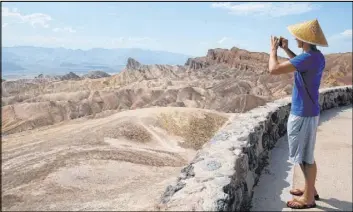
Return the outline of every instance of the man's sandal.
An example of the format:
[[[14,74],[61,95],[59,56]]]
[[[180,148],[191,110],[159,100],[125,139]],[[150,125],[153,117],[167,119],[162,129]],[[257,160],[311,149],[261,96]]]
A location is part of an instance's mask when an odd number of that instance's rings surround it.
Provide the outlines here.
[[[303,195],[303,191],[302,191],[299,189],[295,189],[293,190],[294,189],[290,190],[290,194],[294,195],[295,196],[302,196]],[[315,200],[320,200],[320,198],[318,194],[317,194],[314,196]]]
[[[316,207],[316,203],[315,202],[311,204],[305,204],[295,199],[287,202],[287,207],[294,209],[307,209],[314,208]]]

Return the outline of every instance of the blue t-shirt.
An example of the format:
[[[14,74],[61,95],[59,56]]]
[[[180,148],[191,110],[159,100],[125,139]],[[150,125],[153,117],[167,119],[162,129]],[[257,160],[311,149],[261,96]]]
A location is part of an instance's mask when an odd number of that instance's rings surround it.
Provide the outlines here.
[[[319,90],[322,74],[325,67],[325,59],[323,55],[320,51],[310,51],[301,54],[291,59],[290,60],[291,64],[297,69],[294,74],[294,84],[292,92],[292,98],[291,113],[298,116],[304,117],[308,117],[317,116],[320,114],[319,95]],[[306,91],[305,84],[308,87]],[[311,95],[309,97],[308,91]],[[304,85],[303,79],[305,83]]]

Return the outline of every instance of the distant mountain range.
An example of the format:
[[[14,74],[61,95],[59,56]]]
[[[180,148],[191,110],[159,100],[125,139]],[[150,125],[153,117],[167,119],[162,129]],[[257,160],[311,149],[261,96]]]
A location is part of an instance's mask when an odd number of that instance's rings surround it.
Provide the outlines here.
[[[132,48],[130,49],[110,49],[96,48],[88,50],[75,50],[63,48],[48,48],[28,46],[20,46],[16,47],[2,47],[2,74],[5,79],[9,78],[32,77],[42,74],[63,74],[71,71],[79,74],[83,74],[93,70],[100,70],[109,73],[117,73],[121,71],[126,64],[129,57],[135,58],[145,64],[158,64],[181,65],[185,63],[190,56],[181,54],[162,51],[156,51]]]

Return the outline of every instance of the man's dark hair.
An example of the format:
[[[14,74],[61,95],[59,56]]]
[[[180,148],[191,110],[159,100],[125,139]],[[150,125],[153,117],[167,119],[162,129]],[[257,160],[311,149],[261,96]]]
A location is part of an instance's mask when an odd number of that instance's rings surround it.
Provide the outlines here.
[[[314,51],[319,51],[316,46],[317,45],[310,44],[310,49]]]

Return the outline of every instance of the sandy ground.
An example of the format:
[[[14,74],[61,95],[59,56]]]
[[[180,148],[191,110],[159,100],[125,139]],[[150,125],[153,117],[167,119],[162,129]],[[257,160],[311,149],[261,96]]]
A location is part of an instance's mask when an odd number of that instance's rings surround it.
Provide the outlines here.
[[[321,200],[316,202],[318,207],[309,211],[352,211],[352,114],[352,106],[330,109],[322,113],[320,118],[320,122],[317,134],[317,142],[315,148],[315,156],[318,167],[317,180],[316,184]],[[304,177],[299,167],[294,167],[288,160],[288,144],[287,137],[283,136],[277,143],[275,148],[271,151],[270,162],[269,166],[265,168],[260,178],[258,185],[254,189],[253,203],[252,211],[292,211],[292,209],[286,207],[286,202],[294,197],[288,193],[292,187],[303,187]]]
[[[2,142],[2,210],[153,210],[156,202],[168,184],[172,182],[179,173],[181,168],[187,164],[194,156],[197,150],[201,145],[200,141],[207,142],[210,136],[226,123],[230,115],[201,109],[183,108],[151,108],[117,113],[103,118],[91,119],[79,119],[3,137]],[[198,129],[198,133],[204,132],[204,134],[192,134],[186,129]],[[179,130],[183,133],[176,135],[172,130]],[[211,121],[218,124],[204,124]],[[196,140],[192,137],[204,138]]]

